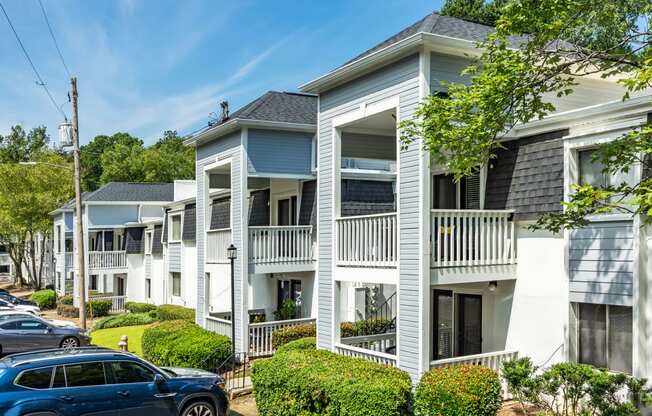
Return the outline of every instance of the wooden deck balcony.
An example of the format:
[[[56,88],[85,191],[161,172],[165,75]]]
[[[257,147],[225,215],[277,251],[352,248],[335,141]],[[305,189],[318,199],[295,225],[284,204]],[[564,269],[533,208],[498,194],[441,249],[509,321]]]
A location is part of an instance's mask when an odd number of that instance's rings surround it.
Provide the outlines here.
[[[340,266],[396,268],[398,260],[397,231],[397,213],[342,217],[336,219],[336,264]]]
[[[89,269],[93,270],[126,269],[127,267],[126,251],[122,250],[120,251],[93,251],[89,252],[88,263]]]

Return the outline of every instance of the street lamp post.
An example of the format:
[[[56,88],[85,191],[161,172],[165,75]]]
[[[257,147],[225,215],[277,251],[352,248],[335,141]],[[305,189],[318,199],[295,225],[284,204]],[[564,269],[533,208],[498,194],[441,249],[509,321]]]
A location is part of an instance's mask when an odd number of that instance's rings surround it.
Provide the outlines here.
[[[231,243],[227,250],[227,257],[230,261],[231,269],[231,329],[232,337],[231,341],[232,345],[232,355],[235,360],[235,295],[234,291],[235,287],[235,277],[234,264],[237,257],[237,248]]]

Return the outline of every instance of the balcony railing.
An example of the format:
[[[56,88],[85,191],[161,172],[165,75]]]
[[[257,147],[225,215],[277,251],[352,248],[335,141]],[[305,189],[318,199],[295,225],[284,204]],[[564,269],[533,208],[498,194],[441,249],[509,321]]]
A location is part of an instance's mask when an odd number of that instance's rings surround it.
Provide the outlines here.
[[[397,366],[397,359],[396,355],[379,352],[340,343],[335,343],[335,352],[341,355],[358,358],[362,358],[370,361],[389,366]]]
[[[224,263],[228,262],[226,255],[227,249],[232,242],[231,231],[230,227],[225,229],[211,230],[207,231],[206,250],[206,263]]]
[[[372,335],[341,338],[341,344],[378,352],[387,353],[391,353],[392,350],[395,350],[396,344],[396,332],[391,332],[389,333],[385,333]]]
[[[224,336],[231,337],[232,333],[231,326],[231,321],[226,319],[210,316],[206,316],[206,321],[205,326],[207,330],[211,331]]]
[[[310,262],[314,259],[313,252],[312,225],[305,226],[255,226],[249,227],[249,262],[255,264],[268,264],[301,263]]]
[[[515,248],[515,234],[514,223],[511,218],[514,212],[508,211],[474,210],[431,210],[431,267],[471,266],[482,265],[497,265],[512,264],[516,263]]]
[[[306,318],[302,319],[296,319],[280,321],[274,321],[259,323],[255,323],[249,324],[249,355],[253,357],[267,356],[273,354],[275,350],[272,344],[272,335],[274,331],[283,328],[311,323],[315,323],[317,321],[313,318]]]
[[[119,296],[90,296],[89,299],[92,300],[106,300],[111,301],[111,305],[110,312],[121,312],[125,311],[126,296]]]
[[[88,261],[90,269],[122,269],[127,267],[126,255],[126,251],[91,251],[89,254],[89,259]]]
[[[337,260],[337,265],[344,266],[377,267],[395,267],[398,259],[397,236],[397,227],[396,212],[387,214],[380,214],[337,218],[336,222]]]

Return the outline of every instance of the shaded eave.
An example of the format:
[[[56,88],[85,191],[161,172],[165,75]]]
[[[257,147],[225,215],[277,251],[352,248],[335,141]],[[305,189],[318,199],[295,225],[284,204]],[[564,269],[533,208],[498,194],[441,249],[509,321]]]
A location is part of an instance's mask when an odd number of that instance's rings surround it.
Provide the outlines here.
[[[250,119],[236,118],[208,129],[183,141],[185,146],[196,146],[209,141],[214,140],[236,131],[244,127],[253,128],[306,132],[316,132],[316,124],[295,123],[274,121]]]
[[[443,53],[462,56],[469,55],[479,55],[480,51],[476,46],[476,42],[452,37],[424,32],[418,32],[408,37],[354,61],[340,67],[314,80],[300,86],[300,91],[307,93],[319,93],[334,87],[366,73],[391,60],[395,60],[418,51],[423,48]]]

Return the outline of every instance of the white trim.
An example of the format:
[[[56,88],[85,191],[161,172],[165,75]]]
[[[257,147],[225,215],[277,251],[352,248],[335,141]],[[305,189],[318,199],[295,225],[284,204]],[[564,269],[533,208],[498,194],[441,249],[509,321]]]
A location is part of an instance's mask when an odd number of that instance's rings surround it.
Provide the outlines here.
[[[206,172],[210,171],[214,169],[222,167],[228,165],[230,165],[232,161],[232,155],[230,154],[223,158],[216,157],[215,161],[210,163],[203,166],[203,171]]]
[[[237,118],[210,128],[194,136],[190,137],[182,142],[187,146],[196,146],[205,142],[217,139],[240,128],[248,127],[262,129],[276,129],[292,131],[314,132],[317,125],[305,123],[295,123]]]
[[[168,229],[166,230],[168,233],[168,239],[167,243],[179,243],[182,241],[183,229],[183,219],[184,215],[182,210],[177,212],[168,213]],[[172,228],[173,221],[172,221],[174,217],[179,217],[180,220],[179,225],[179,239],[173,239],[173,226]]]
[[[285,179],[315,179],[315,175],[311,174],[299,174],[277,173],[272,173],[256,172],[254,173],[249,173],[247,177],[260,178]]]
[[[99,206],[103,205],[120,206],[136,206],[140,205],[157,206],[165,206],[169,204],[174,201],[84,201],[84,204],[88,206]]]
[[[369,103],[366,101],[361,103],[359,109],[348,112],[332,119],[332,127],[341,129],[362,119],[390,110],[394,110],[397,111],[397,119],[398,121],[399,101],[399,96],[396,95],[383,100]]]

